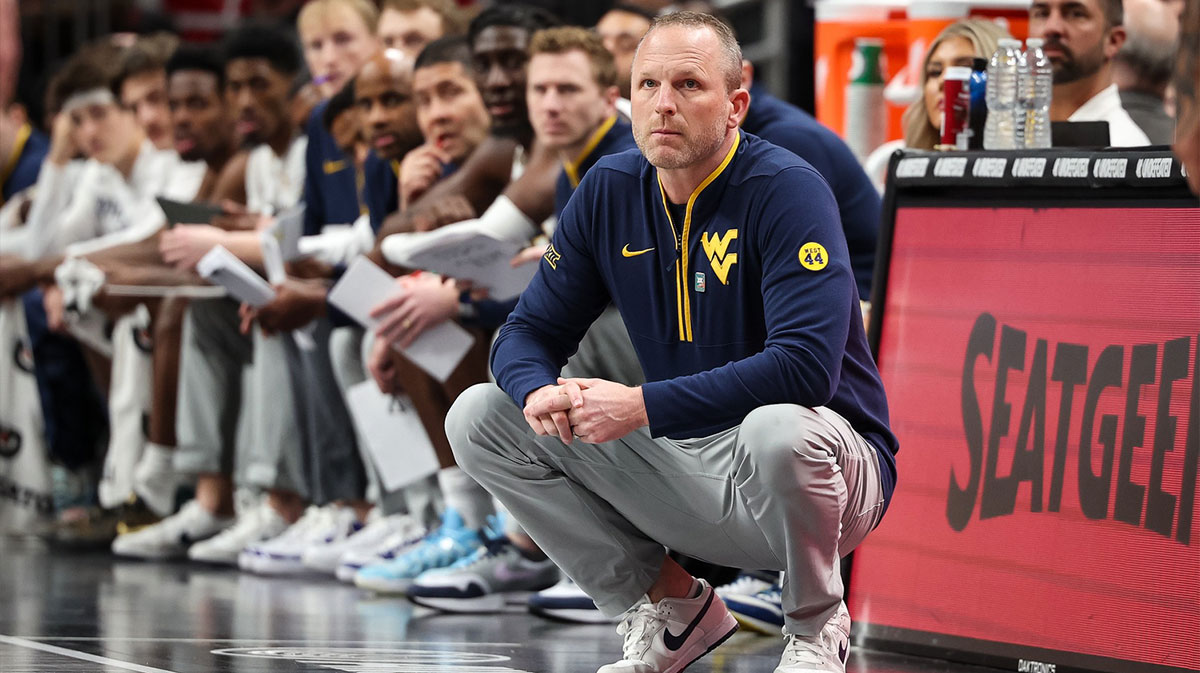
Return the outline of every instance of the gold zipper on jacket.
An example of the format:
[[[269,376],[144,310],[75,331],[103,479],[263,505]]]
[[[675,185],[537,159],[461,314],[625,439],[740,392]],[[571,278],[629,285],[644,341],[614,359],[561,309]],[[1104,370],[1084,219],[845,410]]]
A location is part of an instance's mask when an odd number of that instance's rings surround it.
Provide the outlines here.
[[[698,195],[721,174],[731,161],[740,143],[740,133],[735,136],[733,144],[722,162],[691,194],[686,204],[682,235],[677,232],[672,218],[660,176],[658,180],[664,209],[673,232],[676,238],[678,258],[675,275],[676,286],[677,312],[680,341],[692,342],[693,338],[690,309],[690,295],[687,288],[689,251],[688,241],[691,225],[693,208]]]

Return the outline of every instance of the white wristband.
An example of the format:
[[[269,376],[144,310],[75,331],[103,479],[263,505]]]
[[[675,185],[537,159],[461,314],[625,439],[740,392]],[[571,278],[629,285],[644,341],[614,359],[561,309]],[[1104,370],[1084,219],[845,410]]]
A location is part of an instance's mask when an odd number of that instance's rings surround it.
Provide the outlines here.
[[[413,247],[427,245],[429,240],[442,236],[451,235],[459,231],[479,231],[498,239],[512,242],[524,246],[541,231],[536,224],[513,204],[511,200],[501,194],[481,217],[473,220],[466,220],[447,225],[432,232],[417,232],[394,234],[387,237],[381,242],[380,248],[383,255],[390,264],[403,267],[411,266],[410,257]]]
[[[499,239],[513,242],[523,246],[541,232],[536,223],[524,213],[506,196],[500,195],[486,211],[478,219],[480,223],[489,234]]]

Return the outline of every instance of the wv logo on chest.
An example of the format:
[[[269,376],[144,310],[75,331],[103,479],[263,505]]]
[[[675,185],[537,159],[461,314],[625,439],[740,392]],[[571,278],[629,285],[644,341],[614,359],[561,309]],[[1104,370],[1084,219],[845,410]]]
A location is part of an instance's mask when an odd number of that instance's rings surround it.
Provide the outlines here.
[[[708,231],[703,233],[701,240],[704,252],[719,281],[723,284],[728,284],[729,271],[738,260],[738,253],[728,251],[730,243],[739,236],[736,229],[731,229],[726,231],[722,237],[714,233],[710,238]]]

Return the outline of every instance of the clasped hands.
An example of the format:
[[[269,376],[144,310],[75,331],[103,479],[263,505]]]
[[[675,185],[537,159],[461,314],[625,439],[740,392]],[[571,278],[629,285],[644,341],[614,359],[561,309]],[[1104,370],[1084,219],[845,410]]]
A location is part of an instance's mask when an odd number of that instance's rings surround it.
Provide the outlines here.
[[[577,438],[586,443],[597,444],[619,439],[648,423],[641,387],[630,387],[602,379],[582,378],[558,378],[558,384],[544,386],[532,392],[526,397],[523,413],[526,421],[537,435],[558,437],[565,445]]]

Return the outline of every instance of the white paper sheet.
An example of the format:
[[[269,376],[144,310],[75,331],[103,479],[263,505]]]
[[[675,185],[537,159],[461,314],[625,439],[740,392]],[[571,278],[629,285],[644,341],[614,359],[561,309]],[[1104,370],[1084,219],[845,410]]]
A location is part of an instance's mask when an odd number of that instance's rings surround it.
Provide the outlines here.
[[[273,285],[282,284],[287,278],[286,269],[278,241],[268,230],[260,233],[260,244],[264,269],[267,275],[267,280]]]
[[[299,242],[303,234],[305,206],[301,204],[287,209],[277,215],[273,224],[264,231],[277,242],[283,261],[290,262],[303,256],[300,251]]]
[[[381,392],[373,381],[366,381],[347,388],[346,394],[348,406],[380,477],[384,489],[391,492],[431,475],[440,468],[435,450],[408,396],[391,397]]]
[[[530,282],[538,269],[539,264],[527,264],[514,268],[510,266],[511,259],[525,247],[513,241],[501,240],[490,235],[476,219],[446,226],[433,232],[398,234],[385,238],[383,249],[389,260],[406,267],[430,271],[458,279],[469,280],[477,287],[487,288],[492,299],[501,301],[518,296]]]
[[[342,277],[329,293],[329,302],[368,329],[374,329],[379,322],[370,316],[370,311],[383,301],[403,294],[403,290],[390,275],[365,257],[360,256],[351,263]],[[413,362],[440,382],[445,382],[474,344],[474,337],[455,322],[448,321],[425,331],[407,348],[400,351]]]
[[[263,307],[275,298],[275,291],[267,282],[252,269],[222,246],[217,245],[201,258],[196,267],[199,274],[211,282],[225,288],[233,298],[258,308]]]

